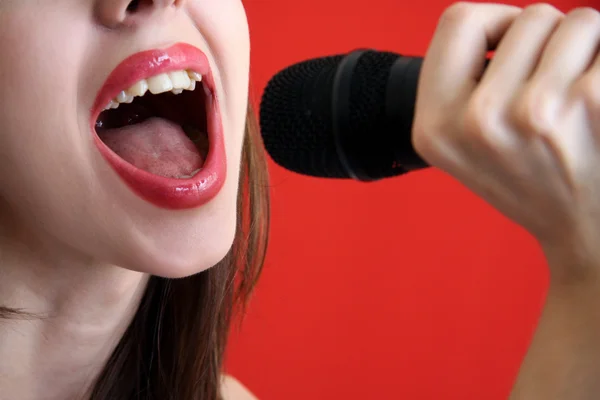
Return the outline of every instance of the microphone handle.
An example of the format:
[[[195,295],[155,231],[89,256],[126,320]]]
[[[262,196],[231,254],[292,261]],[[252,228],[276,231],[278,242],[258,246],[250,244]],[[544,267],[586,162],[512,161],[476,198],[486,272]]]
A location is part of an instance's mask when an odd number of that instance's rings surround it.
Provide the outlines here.
[[[391,68],[386,90],[386,116],[390,133],[397,132],[391,136],[395,139],[392,144],[394,151],[396,162],[400,163],[407,172],[424,168],[429,166],[416,152],[412,145],[411,137],[420,72],[423,62],[423,57],[400,56]],[[485,59],[484,70],[488,67],[492,59]]]
[[[337,156],[342,166],[350,178],[366,182],[381,179],[385,177],[401,175],[410,171],[427,167],[427,163],[414,151],[411,141],[411,133],[419,74],[423,59],[419,57],[409,57],[393,54],[396,58],[390,66],[384,89],[385,104],[381,118],[384,120],[377,124],[376,132],[365,132],[352,127],[351,114],[359,111],[352,110],[350,102],[356,69],[363,55],[375,50],[360,49],[349,53],[343,58],[337,68],[333,81],[331,101],[332,129]],[[369,141],[371,151],[376,153],[368,156],[380,158],[376,163],[380,166],[374,169],[371,162],[365,162],[365,140]]]
[[[420,72],[423,61],[423,57],[400,56],[392,66],[387,83],[385,108],[386,122],[391,141],[390,145],[394,151],[395,162],[407,172],[424,168],[429,166],[416,152],[413,147],[411,137]]]
[[[362,181],[372,181],[388,176],[394,176],[429,167],[428,163],[419,156],[413,147],[411,138],[420,73],[423,62],[423,57],[398,55],[391,65],[385,87],[385,99],[382,130],[368,135],[369,142],[377,141],[375,148],[379,149],[377,156],[385,158],[386,172],[380,176],[380,170],[374,173],[367,168],[363,159],[358,156],[364,150],[365,133],[352,128],[350,120],[351,111],[350,100],[355,70],[363,54],[374,50],[360,49],[349,53],[341,61],[334,76],[331,101],[332,119],[332,127],[337,156],[350,178]],[[491,59],[487,59],[485,65],[486,69]]]

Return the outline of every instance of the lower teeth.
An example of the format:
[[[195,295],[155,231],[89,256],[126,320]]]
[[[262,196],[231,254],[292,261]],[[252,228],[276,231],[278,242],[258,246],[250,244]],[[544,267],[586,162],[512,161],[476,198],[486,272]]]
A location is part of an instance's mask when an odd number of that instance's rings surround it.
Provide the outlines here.
[[[201,171],[201,169],[197,169],[194,171],[189,175],[182,175],[178,176],[178,179],[189,179],[196,175],[197,173]]]

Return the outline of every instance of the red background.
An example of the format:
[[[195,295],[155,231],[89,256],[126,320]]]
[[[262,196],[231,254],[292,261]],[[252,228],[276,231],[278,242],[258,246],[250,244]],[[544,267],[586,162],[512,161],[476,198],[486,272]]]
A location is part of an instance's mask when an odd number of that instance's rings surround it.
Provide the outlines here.
[[[451,178],[433,168],[377,183],[335,182],[294,175],[271,163],[273,213],[271,242],[264,274],[241,331],[232,338],[228,363],[229,372],[246,384],[262,400],[412,399],[505,400],[533,333],[543,303],[547,281],[545,262],[533,239]],[[441,12],[452,2],[441,0],[404,1],[396,0],[245,0],[250,24],[253,49],[251,74],[256,102],[269,78],[283,67],[305,59],[367,47],[413,55],[424,55]],[[586,3],[563,0],[552,3],[565,11],[577,5],[592,5],[593,0]],[[514,1],[510,4],[524,6],[525,2]]]

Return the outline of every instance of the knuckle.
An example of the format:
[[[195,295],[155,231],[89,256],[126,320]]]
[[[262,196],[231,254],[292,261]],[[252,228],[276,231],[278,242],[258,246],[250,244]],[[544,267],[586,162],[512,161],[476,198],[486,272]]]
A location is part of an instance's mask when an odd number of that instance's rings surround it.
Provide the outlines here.
[[[523,15],[524,15],[542,19],[561,19],[564,15],[561,11],[554,6],[550,4],[546,3],[536,3],[528,6],[524,8]]]
[[[474,140],[482,142],[486,142],[489,135],[496,128],[499,115],[499,108],[497,99],[491,94],[481,92],[473,95],[467,106],[464,116],[464,134],[467,135],[469,140]]]
[[[600,73],[596,72],[597,73],[590,73],[582,78],[579,83],[578,88],[578,93],[583,99],[587,107],[593,114],[600,112],[600,90],[597,89],[600,88]]]
[[[452,133],[454,130],[452,121],[444,121],[440,115],[439,117],[432,117],[416,118],[413,124],[411,139],[412,145],[414,150],[431,164],[438,164],[441,160],[445,158],[444,153],[447,148],[453,146],[452,139]]]
[[[441,19],[444,23],[448,23],[452,25],[460,25],[466,22],[470,21],[475,20],[475,11],[474,4],[464,1],[454,3],[447,8],[442,14]]]
[[[518,128],[530,134],[537,135],[543,135],[547,136],[550,132],[551,128],[551,123],[550,119],[552,114],[551,104],[555,98],[555,94],[547,87],[535,86],[528,86],[523,92],[516,102],[512,111],[513,116],[512,120],[516,124]]]
[[[587,26],[595,26],[600,28],[600,12],[590,7],[579,7],[574,9],[567,14],[567,18],[572,19],[580,24],[583,24]]]
[[[421,119],[414,122],[412,137],[412,143],[413,147],[418,154],[426,158],[432,157],[436,153],[435,144],[435,138],[437,129],[429,124],[424,124]]]

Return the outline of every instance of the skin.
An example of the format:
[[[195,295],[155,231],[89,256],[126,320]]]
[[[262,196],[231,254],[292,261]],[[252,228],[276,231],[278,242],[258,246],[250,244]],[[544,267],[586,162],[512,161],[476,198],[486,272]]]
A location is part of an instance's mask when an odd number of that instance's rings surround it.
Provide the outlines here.
[[[118,342],[138,305],[149,274],[178,278],[198,273],[220,262],[231,246],[235,230],[237,186],[248,95],[249,65],[249,36],[245,12],[240,0],[142,1],[137,13],[126,14],[128,0],[0,0],[0,127],[0,304],[49,316],[45,319],[0,321],[0,397],[15,399],[71,399],[84,392]],[[215,199],[197,209],[177,212],[160,209],[137,197],[108,166],[93,143],[89,125],[89,111],[106,78],[122,60],[139,51],[170,46],[178,42],[187,42],[206,52],[212,66],[223,122],[228,168],[226,183]]]
[[[231,245],[234,230],[236,190],[247,95],[249,48],[245,15],[240,0],[142,1],[141,12],[127,16],[125,0],[0,0],[0,275],[0,304],[50,316],[39,320],[0,321],[0,393],[8,399],[75,399],[88,388],[130,321],[150,274],[179,278],[197,273],[219,262]],[[547,4],[522,9],[508,6],[459,3],[444,12],[427,54],[419,83],[413,138],[417,151],[431,164],[449,173],[536,237],[547,255],[551,281],[547,304],[512,394],[512,399],[579,400],[595,398],[600,380],[600,321],[598,317],[600,252],[599,157],[597,139],[600,132],[600,62],[597,52],[600,35],[600,15],[587,8],[564,15]],[[213,67],[224,123],[229,171],[225,187],[213,201],[197,210],[174,212],[157,209],[133,195],[105,163],[93,145],[88,127],[88,110],[108,74],[124,58],[136,52],[178,41],[192,43],[207,52]],[[229,400],[253,398],[239,382],[226,377],[223,387]],[[487,48],[498,47],[494,60],[480,80]]]
[[[549,5],[536,5],[523,9],[503,5],[458,3],[448,9],[442,17],[424,63],[419,87],[413,136],[414,146],[427,161],[450,174],[537,238],[547,257],[551,281],[546,304],[533,340],[512,393],[511,399],[578,400],[596,399],[600,390],[600,295],[600,201],[600,58],[598,51],[600,40],[600,13],[592,9],[576,9],[566,15]],[[483,62],[488,48],[496,48],[494,59],[481,79]]]

